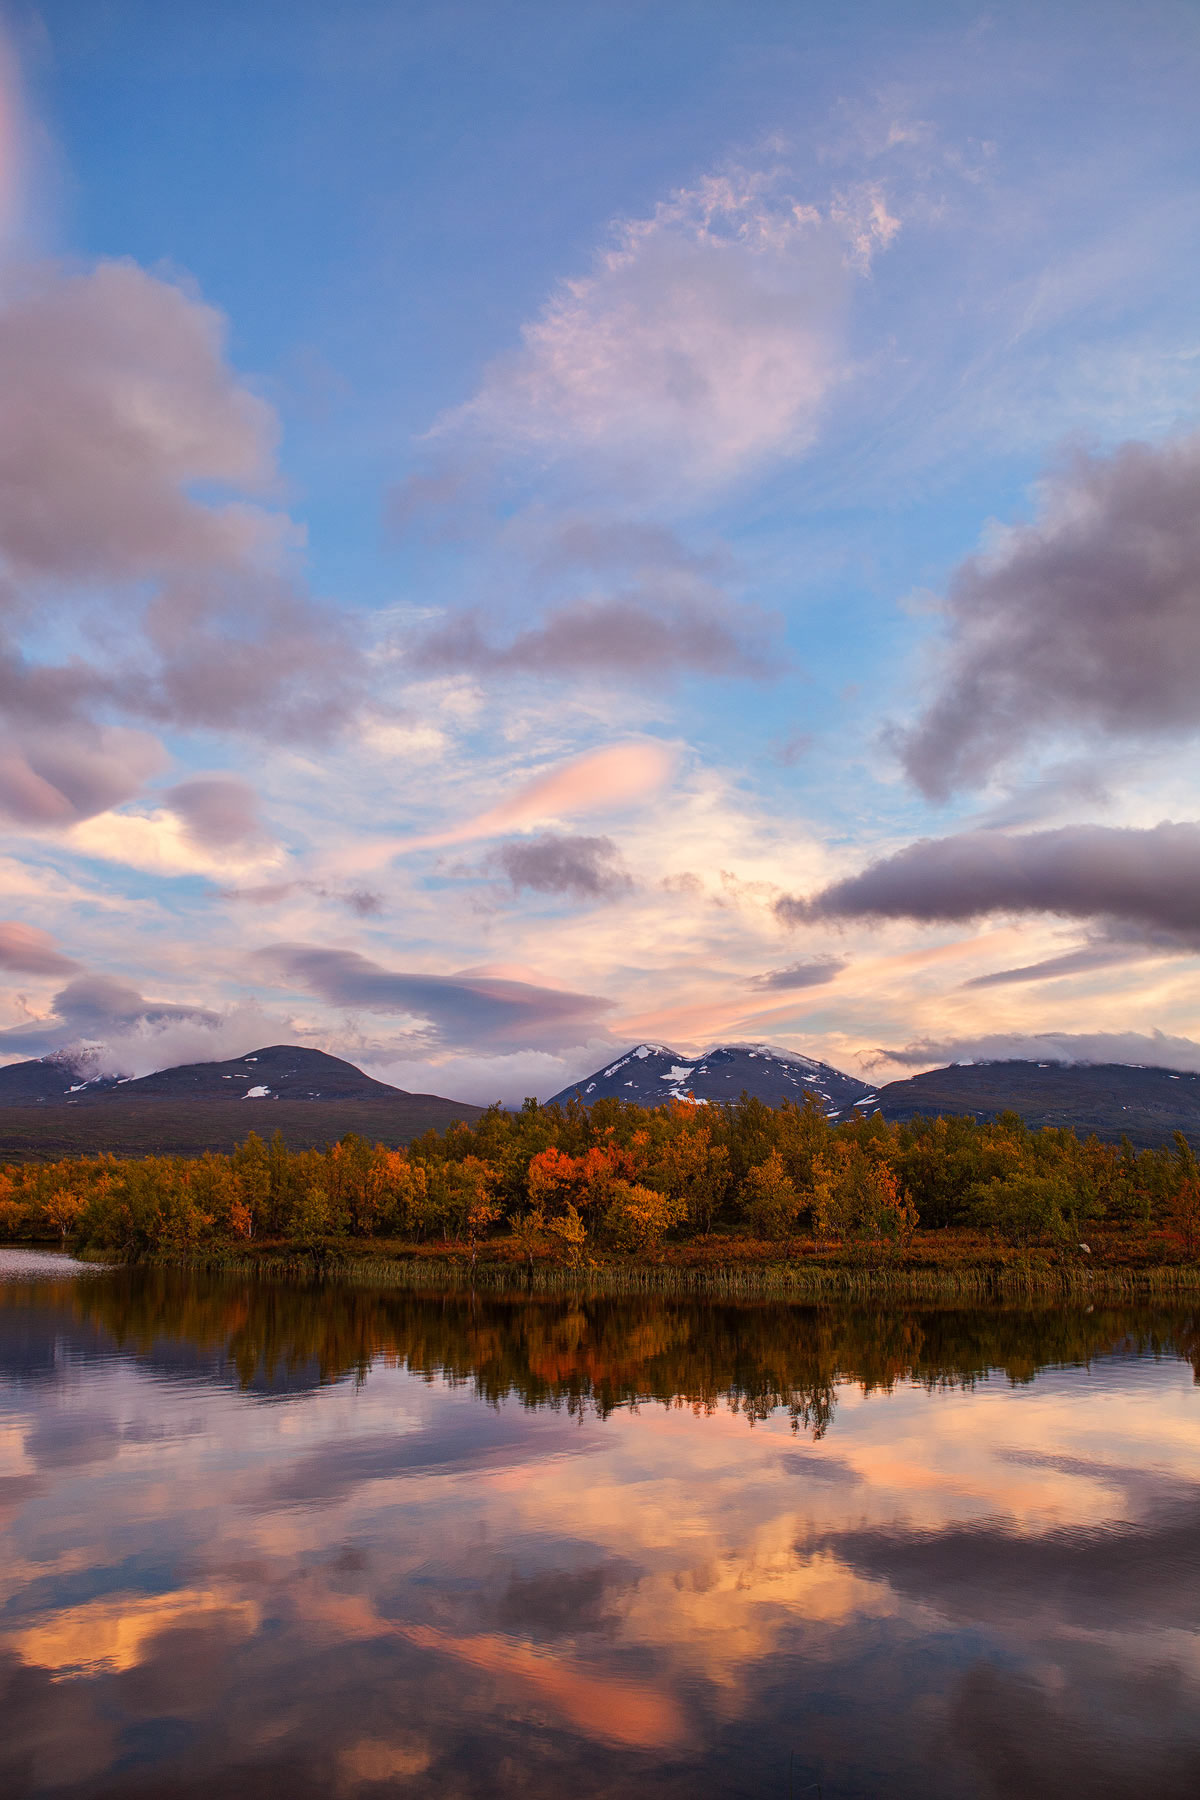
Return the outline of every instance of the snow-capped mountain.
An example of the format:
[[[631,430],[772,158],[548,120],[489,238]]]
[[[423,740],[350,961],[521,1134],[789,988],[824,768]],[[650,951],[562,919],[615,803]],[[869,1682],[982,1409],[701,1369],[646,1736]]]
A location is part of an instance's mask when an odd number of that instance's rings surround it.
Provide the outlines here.
[[[588,1106],[600,1098],[615,1097],[649,1107],[690,1096],[705,1103],[736,1101],[744,1092],[774,1106],[785,1100],[801,1101],[810,1092],[829,1116],[847,1117],[857,1105],[866,1113],[878,1110],[877,1092],[866,1084],[819,1061],[785,1049],[765,1044],[731,1044],[715,1046],[702,1056],[690,1058],[660,1044],[643,1043],[626,1052],[601,1069],[561,1090],[550,1103],[564,1104],[576,1095]]]

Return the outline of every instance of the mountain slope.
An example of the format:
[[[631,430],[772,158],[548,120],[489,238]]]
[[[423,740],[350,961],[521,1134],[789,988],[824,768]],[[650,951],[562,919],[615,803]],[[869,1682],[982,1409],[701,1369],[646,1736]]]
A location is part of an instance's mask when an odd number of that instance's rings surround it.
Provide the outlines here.
[[[1168,1141],[1176,1129],[1200,1142],[1200,1074],[1121,1065],[1070,1066],[1010,1061],[952,1066],[881,1086],[877,1091],[879,1110],[887,1120],[906,1120],[918,1114],[931,1117],[939,1114],[993,1117],[1008,1109],[1019,1113],[1031,1127],[1070,1126],[1082,1136],[1092,1133],[1112,1141],[1126,1134],[1137,1147],[1153,1147]]]
[[[59,1104],[79,1095],[86,1088],[109,1088],[115,1085],[114,1077],[87,1078],[85,1071],[76,1069],[70,1062],[56,1056],[44,1059],[20,1062],[0,1068],[0,1107],[32,1105]]]
[[[473,1123],[484,1109],[435,1095],[410,1093],[374,1080],[348,1062],[308,1048],[275,1044],[227,1062],[184,1065],[135,1080],[87,1080],[60,1057],[0,1069],[0,1161],[29,1161],[108,1152],[118,1156],[198,1155],[208,1150],[228,1153],[253,1130],[266,1137],[279,1130],[290,1149],[319,1148],[350,1132],[393,1145],[403,1145],[430,1129],[444,1130],[457,1121]]]
[[[716,1046],[700,1058],[687,1058],[661,1044],[640,1044],[591,1075],[562,1089],[548,1104],[563,1104],[577,1096],[586,1104],[611,1096],[649,1107],[690,1095],[707,1103],[736,1101],[744,1091],[772,1106],[786,1099],[800,1101],[810,1092],[826,1112],[848,1112],[857,1104],[874,1109],[875,1091],[866,1084],[823,1063],[786,1050],[762,1044]]]
[[[148,1099],[194,1100],[199,1099],[284,1099],[308,1101],[407,1097],[404,1091],[372,1079],[350,1063],[320,1051],[297,1046],[277,1045],[263,1048],[235,1060],[182,1065],[119,1084],[121,1101]],[[109,1096],[86,1090],[77,1098],[85,1104],[107,1103]]]

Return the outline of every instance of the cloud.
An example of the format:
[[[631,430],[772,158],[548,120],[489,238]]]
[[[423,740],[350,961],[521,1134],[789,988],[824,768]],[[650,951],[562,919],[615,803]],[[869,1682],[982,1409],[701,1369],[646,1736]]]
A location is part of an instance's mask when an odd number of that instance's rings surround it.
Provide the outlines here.
[[[218,890],[222,899],[260,905],[274,905],[298,893],[310,893],[320,899],[334,901],[359,917],[377,916],[383,911],[384,897],[379,893],[363,888],[336,890],[306,878],[261,884],[245,888],[229,888]]]
[[[776,914],[789,925],[850,918],[907,918],[929,923],[966,922],[993,912],[1054,914],[1083,919],[1115,919],[1160,935],[1155,941],[1165,948],[1200,949],[1200,824],[1164,822],[1150,829],[1077,825],[1024,834],[982,831],[920,841],[805,899],[786,895],[776,903]]]
[[[901,1048],[881,1048],[864,1061],[872,1068],[886,1062],[922,1069],[945,1066],[953,1063],[990,1062],[1014,1060],[1073,1065],[1117,1064],[1200,1072],[1200,1042],[1155,1031],[1151,1033],[1003,1033],[940,1039],[926,1038]]]
[[[519,840],[498,847],[485,861],[485,867],[501,872],[516,893],[523,890],[556,895],[568,895],[581,899],[614,899],[630,891],[634,883],[623,865],[616,844],[607,837],[566,836],[547,833],[533,839]]]
[[[163,796],[167,804],[183,823],[188,836],[203,848],[213,850],[242,846],[261,835],[256,795],[248,783],[237,777],[223,775],[189,779],[169,789]]]
[[[951,579],[945,605],[947,635],[933,698],[917,722],[896,739],[906,770],[933,799],[986,778],[996,766],[1031,742],[1071,728],[1144,740],[1193,733],[1200,725],[1200,691],[1193,677],[1200,655],[1200,434],[1155,445],[1128,442],[1109,455],[1074,454],[1045,480],[1036,521],[1002,531],[993,548],[964,561]]]
[[[7,266],[0,313],[0,731],[0,809],[24,824],[55,825],[86,818],[131,797],[166,759],[152,738],[110,724],[115,718],[186,727],[236,728],[267,734],[329,730],[345,717],[359,688],[362,661],[337,612],[316,602],[284,569],[299,535],[285,515],[264,505],[274,481],[274,414],[239,379],[226,360],[224,319],[182,286],[154,277],[130,262],[104,262],[83,271],[50,264]],[[25,639],[64,647],[58,663],[35,658]]]
[[[1074,949],[1036,963],[997,971],[970,979],[962,984],[965,989],[977,989],[1071,976],[1163,954],[1163,946],[1157,944],[1130,942],[1101,938]],[[1179,948],[1177,941],[1170,941],[1168,948],[1177,952]]]
[[[467,670],[482,674],[619,677],[647,679],[684,673],[764,679],[781,672],[786,663],[782,651],[770,654],[777,630],[774,622],[752,607],[736,608],[708,585],[678,581],[660,584],[657,591],[635,590],[616,595],[581,599],[551,611],[540,624],[521,630],[505,644],[485,636],[477,613],[460,613],[419,640],[411,653],[414,668],[439,673]]]
[[[11,273],[0,318],[0,384],[6,400],[0,424],[0,547],[13,575],[65,582],[152,578],[168,568],[235,564],[277,535],[277,523],[239,503],[202,504],[191,496],[195,483],[264,488],[272,476],[274,419],[267,405],[239,384],[223,358],[224,323],[212,308],[128,262],[106,262],[90,271],[72,272],[46,265],[28,269],[14,291]]]
[[[520,584],[523,594],[542,593],[549,602],[539,622],[505,635],[485,628],[479,609],[455,613],[414,640],[408,653],[415,668],[436,672],[467,670],[479,675],[660,679],[686,673],[764,679],[782,672],[787,660],[778,641],[781,621],[754,606],[734,600],[721,584],[732,559],[721,549],[693,552],[666,526],[607,514],[576,514],[546,530],[544,519],[523,523],[509,535],[529,567]]]
[[[79,715],[62,717],[53,730],[21,721],[16,732],[0,726],[0,813],[21,826],[60,827],[84,821],[131,798],[148,778],[160,772],[168,759],[159,742],[144,732],[118,727],[98,727]],[[6,685],[0,657],[0,708],[12,718],[15,708],[4,706]],[[36,680],[22,697],[22,709],[35,700],[39,684]]]
[[[36,928],[17,922],[0,922],[0,968],[12,972],[54,976],[72,973],[79,968],[79,963],[57,950],[48,934]]]
[[[832,957],[819,957],[800,962],[784,968],[768,971],[751,978],[750,985],[758,990],[777,991],[809,988],[829,983],[848,966],[844,959]]]
[[[675,768],[675,755],[666,745],[651,741],[615,745],[574,758],[521,786],[508,800],[445,832],[408,840],[401,848],[406,850],[447,845],[499,835],[512,830],[595,811],[612,811],[649,797],[663,786]]]
[[[467,971],[450,977],[391,970],[355,952],[305,944],[282,944],[264,948],[253,955],[254,964],[274,983],[313,994],[332,1006],[368,1012],[401,1015],[421,1022],[414,1027],[414,1039],[430,1043],[494,1049],[537,1047],[552,1050],[594,1033],[599,1017],[613,1004],[601,998]]]
[[[38,1057],[81,1044],[110,1047],[132,1033],[183,1021],[209,1029],[220,1023],[221,1014],[203,1006],[148,1000],[131,984],[118,978],[83,972],[73,979],[53,998],[50,1019],[29,1022],[0,1032],[0,1052]]]
[[[738,171],[680,190],[647,217],[619,221],[588,274],[563,282],[522,336],[521,348],[492,366],[474,399],[439,424],[437,438],[466,438],[511,453],[599,463],[618,485],[661,493],[709,489],[739,478],[772,457],[795,454],[811,444],[824,401],[844,370],[842,336],[849,278],[842,229],[785,192],[772,174]]]
[[[411,1047],[399,1051],[375,1045],[355,1051],[352,1058],[379,1079],[413,1092],[432,1092],[484,1106],[497,1102],[517,1109],[528,1095],[545,1099],[563,1089],[582,1069],[592,1069],[612,1058],[612,1039],[605,1035],[593,1035],[586,1030],[578,1035],[581,1042],[567,1043],[554,1052],[544,1049],[439,1051],[434,1054],[413,1054]]]

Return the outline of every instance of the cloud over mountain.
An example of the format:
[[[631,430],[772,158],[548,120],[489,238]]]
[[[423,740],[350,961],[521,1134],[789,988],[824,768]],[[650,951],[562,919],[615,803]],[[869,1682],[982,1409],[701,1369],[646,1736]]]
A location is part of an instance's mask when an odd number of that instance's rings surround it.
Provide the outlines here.
[[[907,772],[934,799],[985,779],[997,765],[1029,743],[1067,728],[1149,739],[1200,730],[1200,689],[1194,675],[1200,660],[1200,438],[1199,434],[1171,439],[1158,446],[1128,442],[1109,455],[1076,453],[1043,482],[1038,518],[1003,531],[993,549],[966,560],[953,575],[945,602],[946,640],[932,700],[913,726],[896,739]]]
[[[53,998],[50,1018],[19,1025],[0,1032],[0,1054],[39,1056],[82,1042],[106,1046],[140,1028],[158,1029],[174,1022],[186,1022],[209,1029],[220,1024],[222,1015],[211,1008],[146,999],[130,982],[100,974],[84,972],[77,975]],[[64,959],[68,967],[79,967]]]
[[[1155,1031],[1150,1033],[1124,1032],[1065,1033],[1002,1033],[922,1040],[899,1048],[880,1048],[872,1058],[865,1059],[873,1068],[889,1062],[908,1067],[927,1068],[969,1061],[987,1062],[1011,1060],[1069,1064],[1120,1064],[1191,1071],[1200,1070],[1200,1042]]]

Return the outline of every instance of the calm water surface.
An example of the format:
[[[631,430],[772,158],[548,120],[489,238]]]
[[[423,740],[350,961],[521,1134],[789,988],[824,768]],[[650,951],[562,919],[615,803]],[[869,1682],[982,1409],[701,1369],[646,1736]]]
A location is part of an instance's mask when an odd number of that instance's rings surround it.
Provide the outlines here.
[[[570,1796],[763,1796],[1030,1797],[1195,1800],[1200,1778],[1200,1313],[843,1308],[481,1296],[258,1284],[162,1273],[78,1272],[63,1259],[0,1252],[0,1791],[6,1796]]]

